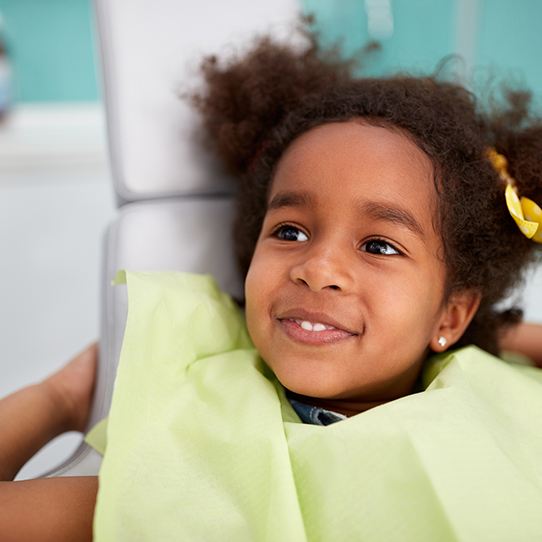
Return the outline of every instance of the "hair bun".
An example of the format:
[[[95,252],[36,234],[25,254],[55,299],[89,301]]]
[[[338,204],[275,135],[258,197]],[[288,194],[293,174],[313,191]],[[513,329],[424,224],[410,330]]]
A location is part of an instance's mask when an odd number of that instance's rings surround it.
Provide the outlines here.
[[[257,38],[247,53],[220,60],[215,56],[206,57],[200,67],[206,84],[202,91],[192,95],[192,102],[202,115],[204,128],[211,144],[230,172],[241,175],[246,171],[264,143],[266,136],[284,117],[291,110],[309,95],[346,80],[350,77],[353,61],[340,60],[337,48],[322,54],[314,36],[303,26],[300,30],[303,40],[295,45],[278,42],[267,36]]]

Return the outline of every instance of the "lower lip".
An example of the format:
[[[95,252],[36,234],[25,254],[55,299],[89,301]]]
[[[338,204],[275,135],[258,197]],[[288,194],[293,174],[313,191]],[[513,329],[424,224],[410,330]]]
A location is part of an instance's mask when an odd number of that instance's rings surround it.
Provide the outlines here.
[[[320,331],[316,332],[303,329],[296,321],[289,319],[278,320],[281,327],[288,337],[297,342],[313,345],[333,344],[355,337],[355,335],[340,329],[333,329]]]

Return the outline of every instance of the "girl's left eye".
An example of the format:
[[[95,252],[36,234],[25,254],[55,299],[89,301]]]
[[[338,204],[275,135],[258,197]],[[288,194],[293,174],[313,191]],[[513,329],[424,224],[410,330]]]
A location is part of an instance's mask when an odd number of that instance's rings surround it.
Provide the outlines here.
[[[286,241],[294,241],[301,242],[308,241],[308,236],[302,230],[295,226],[287,224],[279,226],[273,233],[273,236],[281,240]]]
[[[386,241],[381,239],[372,239],[367,241],[362,245],[362,249],[366,252],[371,254],[382,255],[401,255],[402,253],[397,249],[393,245]]]

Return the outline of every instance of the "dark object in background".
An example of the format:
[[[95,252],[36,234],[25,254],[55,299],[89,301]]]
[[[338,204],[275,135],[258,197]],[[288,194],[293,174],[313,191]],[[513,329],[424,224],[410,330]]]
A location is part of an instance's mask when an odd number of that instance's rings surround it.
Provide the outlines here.
[[[0,16],[0,122],[4,121],[11,106],[11,65],[8,53],[8,49],[6,43],[4,26],[4,22],[1,13]]]

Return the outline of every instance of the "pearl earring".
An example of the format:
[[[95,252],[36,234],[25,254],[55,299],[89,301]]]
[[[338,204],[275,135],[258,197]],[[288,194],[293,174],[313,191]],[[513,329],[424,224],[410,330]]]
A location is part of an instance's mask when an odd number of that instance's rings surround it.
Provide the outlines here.
[[[447,339],[443,336],[439,336],[437,343],[438,341],[439,346],[444,347],[445,347],[447,343]]]

